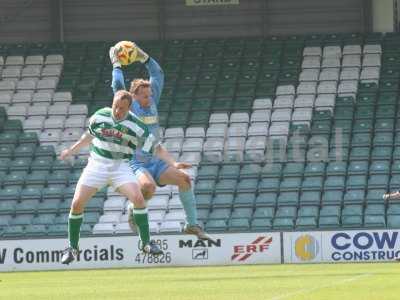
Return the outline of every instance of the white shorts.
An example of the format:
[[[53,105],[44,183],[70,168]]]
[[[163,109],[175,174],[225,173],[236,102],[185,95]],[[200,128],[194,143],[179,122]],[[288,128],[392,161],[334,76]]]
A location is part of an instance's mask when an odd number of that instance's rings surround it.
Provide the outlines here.
[[[122,161],[102,161],[96,160],[91,157],[90,156],[87,166],[85,167],[77,184],[78,185],[80,184],[95,188],[100,189],[105,186],[109,185],[116,189],[122,185],[128,183],[137,183],[136,178],[128,162]]]

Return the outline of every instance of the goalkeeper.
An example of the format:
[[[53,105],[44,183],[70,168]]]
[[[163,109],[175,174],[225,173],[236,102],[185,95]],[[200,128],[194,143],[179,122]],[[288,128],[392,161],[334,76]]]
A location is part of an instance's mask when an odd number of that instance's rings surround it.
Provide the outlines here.
[[[165,161],[153,156],[138,149],[135,154],[131,162],[131,166],[141,186],[144,199],[149,200],[153,195],[157,186],[176,185],[179,189],[179,196],[183,206],[186,216],[186,223],[183,229],[184,233],[196,235],[199,239],[206,240],[211,240],[210,236],[204,232],[197,222],[197,214],[195,197],[192,189],[190,177],[180,169],[190,168],[191,164],[180,162],[176,162],[172,165],[168,165]],[[158,112],[157,108],[164,84],[164,74],[158,63],[141,49],[135,45],[137,52],[136,60],[144,64],[149,74],[150,80],[136,79],[132,81],[129,91],[132,95],[134,100],[131,107],[131,111],[141,119],[149,128],[152,134],[159,140],[159,135]],[[125,85],[123,73],[117,55],[121,49],[119,49],[118,44],[113,47],[109,51],[111,62],[113,66],[112,77],[112,86],[114,93],[120,90],[125,90]],[[165,148],[160,145],[160,150],[173,161],[172,157]],[[129,217],[129,221],[132,228],[135,220],[130,210]]]

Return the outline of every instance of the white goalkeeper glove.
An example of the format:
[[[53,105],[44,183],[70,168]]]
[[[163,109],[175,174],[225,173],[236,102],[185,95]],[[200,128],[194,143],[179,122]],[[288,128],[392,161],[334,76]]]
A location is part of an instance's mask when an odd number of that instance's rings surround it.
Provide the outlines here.
[[[146,63],[149,58],[149,55],[145,52],[139,47],[138,48],[137,44],[133,43],[135,45],[137,52],[136,61],[138,61],[142,63]]]
[[[118,47],[114,46],[112,47],[110,47],[109,54],[110,59],[113,66],[113,68],[121,67],[121,63],[119,61],[118,57],[118,53],[120,49]]]

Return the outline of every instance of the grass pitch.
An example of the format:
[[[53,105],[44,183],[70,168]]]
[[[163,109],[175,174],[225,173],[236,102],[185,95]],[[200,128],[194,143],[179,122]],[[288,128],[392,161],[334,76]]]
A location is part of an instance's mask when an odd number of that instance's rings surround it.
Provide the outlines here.
[[[364,300],[373,300],[400,299],[400,265],[396,263],[388,263],[374,264],[330,264],[308,265],[274,265],[252,266],[210,267],[102,270],[74,271],[25,272],[19,273],[0,273],[0,299],[58,299],[85,299],[136,299],[144,300],[160,299],[187,300],[208,299],[247,299],[251,300],[262,299],[298,299],[311,300],[315,299]]]

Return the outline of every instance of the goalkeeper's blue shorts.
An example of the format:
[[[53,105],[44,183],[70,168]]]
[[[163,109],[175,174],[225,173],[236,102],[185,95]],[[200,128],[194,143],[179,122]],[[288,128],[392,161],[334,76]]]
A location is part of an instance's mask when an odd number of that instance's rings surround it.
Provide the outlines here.
[[[164,186],[159,184],[159,180],[161,175],[169,168],[168,164],[164,161],[160,159],[156,158],[153,157],[150,161],[147,162],[133,161],[130,162],[130,165],[133,171],[137,178],[142,174],[147,171],[153,178],[159,187]]]

